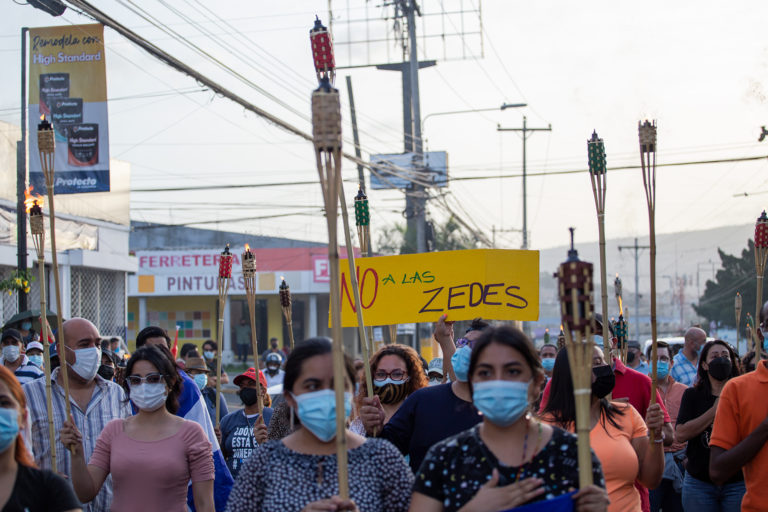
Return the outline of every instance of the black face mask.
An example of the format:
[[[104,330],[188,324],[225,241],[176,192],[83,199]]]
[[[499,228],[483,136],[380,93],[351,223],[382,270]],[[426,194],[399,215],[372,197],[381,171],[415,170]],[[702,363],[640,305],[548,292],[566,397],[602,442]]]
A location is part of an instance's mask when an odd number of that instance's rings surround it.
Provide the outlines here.
[[[258,393],[259,391],[255,388],[242,388],[238,394],[241,400],[245,406],[251,406],[257,403],[258,399]]]
[[[730,376],[732,371],[732,364],[729,358],[722,357],[717,357],[708,363],[709,373],[713,378],[719,381],[727,380]]]
[[[106,380],[110,381],[114,378],[115,372],[115,368],[111,366],[101,364],[98,370],[97,374]]]
[[[613,391],[615,384],[615,375],[610,365],[602,365],[600,366],[593,367],[592,372],[595,377],[595,381],[591,384],[592,395],[601,399],[603,398]]]
[[[630,364],[634,363],[636,356],[635,352],[629,351],[627,353],[627,363]]]

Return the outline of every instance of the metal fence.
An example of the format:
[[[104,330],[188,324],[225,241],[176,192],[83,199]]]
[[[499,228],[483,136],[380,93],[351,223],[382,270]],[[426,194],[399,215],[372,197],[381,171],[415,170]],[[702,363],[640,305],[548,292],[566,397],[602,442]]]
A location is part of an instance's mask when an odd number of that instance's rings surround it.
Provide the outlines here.
[[[87,318],[95,324],[102,336],[125,336],[126,302],[125,273],[82,267],[72,267],[70,296],[71,304],[71,316]],[[7,292],[0,295],[0,314],[2,323],[18,312],[18,297],[16,292],[9,294]],[[36,266],[33,272],[35,279],[31,284],[28,299],[29,309],[40,309],[40,289]],[[46,289],[48,309],[55,310],[55,290]],[[9,276],[14,268],[0,265],[0,281]],[[46,280],[51,269],[46,266]]]

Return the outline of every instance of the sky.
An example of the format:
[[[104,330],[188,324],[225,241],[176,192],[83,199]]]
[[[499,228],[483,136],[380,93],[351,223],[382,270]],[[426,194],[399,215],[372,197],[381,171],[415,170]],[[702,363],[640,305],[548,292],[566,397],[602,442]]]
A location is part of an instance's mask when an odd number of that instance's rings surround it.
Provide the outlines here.
[[[499,132],[496,127],[521,127],[524,115],[530,127],[553,127],[551,132],[534,132],[527,142],[528,217],[532,250],[566,244],[569,226],[575,226],[580,240],[597,240],[597,221],[588,173],[551,174],[587,168],[586,142],[594,129],[604,139],[609,166],[639,165],[637,122],[645,118],[658,120],[658,163],[735,159],[768,155],[768,141],[758,142],[760,127],[768,122],[768,47],[764,27],[768,6],[765,2],[650,1],[639,4],[606,1],[574,2],[487,0],[482,3],[482,45],[475,35],[443,49],[431,39],[425,58],[438,58],[437,66],[420,71],[421,109],[427,148],[449,152],[449,178],[487,178],[451,181],[447,189],[436,190],[451,209],[489,237],[495,228],[498,247],[520,248],[522,220],[522,142],[515,132]],[[320,241],[327,237],[318,184],[246,189],[151,193],[135,191],[151,188],[306,181],[318,179],[311,145],[200,87],[194,80],[162,64],[112,30],[105,29],[111,156],[131,163],[132,219],[168,223],[197,223],[201,227]],[[264,109],[309,132],[309,99],[316,82],[307,35],[316,14],[328,24],[327,0],[279,2],[174,0],[101,0],[99,8],[170,53]],[[657,232],[670,233],[752,223],[768,202],[768,161],[764,160],[657,168]],[[363,155],[402,152],[402,110],[399,74],[362,67],[338,70],[345,135],[351,139],[345,77],[352,77]],[[0,121],[19,123],[20,28],[93,22],[71,10],[56,19],[27,5],[6,2],[0,28]],[[648,217],[640,169],[609,172],[605,223],[608,238],[648,234]],[[397,53],[397,47],[361,44],[365,23],[347,23],[368,17],[372,28],[387,10],[364,0],[331,2],[340,66],[343,44],[354,33],[353,54],[357,63],[377,63]],[[392,191],[370,191],[374,240],[379,229],[403,221],[404,194]],[[147,21],[154,18],[245,78],[246,84]],[[431,16],[429,34],[459,32],[460,18]],[[494,109],[504,103],[528,103],[527,108],[436,116],[446,111]],[[356,166],[345,161],[346,195],[355,194]],[[439,222],[448,214],[442,200],[431,200],[429,215]],[[446,10],[475,7],[476,1],[443,0]],[[465,15],[465,32],[474,31],[473,13]],[[425,12],[441,2],[424,2]]]

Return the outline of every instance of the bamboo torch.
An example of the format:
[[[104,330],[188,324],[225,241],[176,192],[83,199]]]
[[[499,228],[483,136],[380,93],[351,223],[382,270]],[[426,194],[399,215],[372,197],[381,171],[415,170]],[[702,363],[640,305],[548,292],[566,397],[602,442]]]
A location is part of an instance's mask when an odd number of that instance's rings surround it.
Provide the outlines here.
[[[363,189],[364,183],[361,181],[358,193],[354,199],[355,219],[362,257],[369,257],[371,250],[370,219],[370,212],[368,199]],[[366,326],[366,332],[368,343],[368,352],[373,354],[373,333],[372,326]],[[368,359],[365,363],[368,364]]]
[[[284,278],[281,277],[281,283],[279,287],[279,298],[283,314],[288,330],[289,336],[290,350],[293,351],[295,342],[292,324],[292,301],[290,289]]]
[[[740,322],[742,310],[742,299],[741,294],[737,291],[734,302],[734,307],[736,326],[736,342],[737,354],[739,353],[740,337]]]
[[[328,251],[330,271],[330,302],[333,345],[333,364],[336,405],[336,449],[338,469],[338,482],[339,496],[343,499],[349,499],[349,489],[346,434],[345,425],[345,387],[343,342],[341,320],[341,307],[338,241],[338,210],[341,175],[341,125],[340,102],[338,90],[333,87],[331,81],[335,74],[335,65],[330,35],[318,18],[310,33],[310,37],[314,62],[320,85],[312,94],[312,110],[313,140],[318,173],[323,195],[328,231]]]
[[[617,347],[621,361],[626,364],[626,359],[628,347],[627,346],[628,326],[624,315],[623,300],[623,287],[622,282],[617,272],[614,283],[615,295],[620,314],[614,330],[616,332],[617,342]],[[621,330],[621,335],[619,334],[619,330]]]
[[[655,121],[652,123],[647,121],[638,123],[638,129],[643,180],[647,203],[649,219],[650,271],[650,315],[652,335],[651,366],[651,378],[652,382],[650,404],[656,403],[657,364],[657,342],[656,295],[656,243],[655,239],[656,157],[657,128]],[[650,432],[651,442],[654,442],[654,433]]]
[[[745,338],[747,344],[750,343],[750,340],[753,340],[753,327],[754,323],[751,315],[748,311],[746,314],[745,327]],[[754,352],[756,359],[758,356],[758,352]],[[753,351],[754,349],[754,342],[753,344]]]
[[[40,287],[41,337],[44,348],[43,352],[46,395],[46,406],[48,419],[49,439],[51,450],[51,467],[53,471],[57,471],[57,462],[55,434],[52,405],[52,389],[50,355],[50,344],[48,334],[46,294],[45,285],[45,260],[44,256],[45,244],[44,220],[42,211],[43,197],[39,195],[33,198],[29,195],[25,201],[29,215],[30,229],[38,259],[38,272]],[[28,190],[32,191],[33,187],[31,185]]]
[[[54,190],[54,166],[55,144],[53,126],[42,116],[41,121],[38,126],[38,146],[41,164],[45,179],[49,206],[49,228],[51,239],[52,267],[54,275],[54,282],[57,310],[57,342],[58,352],[61,362],[60,369],[65,395],[66,418],[72,419],[68,375],[68,365],[66,361],[66,345],[63,326],[61,292],[57,257],[55,223]],[[46,312],[42,310],[43,324],[46,317]]]
[[[602,310],[602,318],[606,327],[608,320],[608,302],[606,260],[605,221],[605,206],[607,182],[605,146],[594,130],[592,136],[588,141],[588,155],[589,171],[598,219],[599,239]],[[604,352],[607,356],[611,351],[610,334],[606,331],[603,335]]]
[[[559,298],[567,352],[573,384],[576,413],[576,430],[578,441],[579,484],[581,489],[593,484],[592,462],[590,444],[591,416],[590,410],[591,400],[592,366],[594,347],[593,333],[595,329],[594,306],[592,300],[593,288],[593,264],[579,260],[573,241],[574,228],[570,228],[571,234],[571,249],[568,254],[568,260],[559,266],[558,275]]]
[[[220,418],[221,382],[222,364],[222,355],[224,340],[223,333],[225,305],[232,275],[232,255],[230,251],[229,244],[227,244],[224,250],[220,255],[218,277],[217,281],[219,310],[218,321],[218,334],[216,374],[217,375],[216,386],[215,411],[215,426],[219,428]],[[255,334],[252,321],[252,339]],[[257,372],[259,367],[256,367]]]
[[[763,304],[763,282],[765,273],[766,263],[768,259],[768,217],[765,210],[757,220],[755,228],[755,237],[754,241],[755,249],[756,285],[756,300],[755,329],[753,330],[755,353],[760,354],[762,359],[763,351],[760,345],[758,332],[761,327],[758,323]]]
[[[256,259],[248,244],[245,244],[245,248],[243,253],[241,262],[250,320],[252,348],[254,356],[254,368],[258,379],[259,365],[258,344],[256,330],[256,316],[255,312],[256,294]],[[257,404],[259,417],[258,422],[263,422],[263,401],[261,391],[257,396]]]

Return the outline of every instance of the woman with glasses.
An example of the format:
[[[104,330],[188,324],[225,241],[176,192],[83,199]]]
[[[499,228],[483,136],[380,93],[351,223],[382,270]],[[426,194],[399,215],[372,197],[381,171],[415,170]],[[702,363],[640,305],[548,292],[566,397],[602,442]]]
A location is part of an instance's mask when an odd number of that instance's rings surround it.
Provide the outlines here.
[[[392,344],[381,348],[370,359],[371,374],[373,381],[373,391],[376,398],[376,403],[381,404],[385,414],[384,423],[387,423],[409,395],[415,391],[427,386],[428,382],[418,355],[414,349],[404,345]],[[356,410],[360,410],[362,398],[368,397],[367,386],[361,383],[356,398]],[[365,435],[365,430],[360,417],[350,423],[350,430],[361,435]]]
[[[71,481],[80,501],[87,502],[94,498],[108,476],[112,476],[114,493],[111,510],[186,511],[188,485],[191,480],[196,510],[203,512],[214,512],[213,490],[214,470],[211,446],[202,429],[197,423],[176,416],[181,382],[172,362],[155,346],[147,345],[135,351],[127,364],[124,388],[128,397],[138,411],[137,415],[124,419],[117,419],[108,423],[98,438],[96,447],[87,465],[83,455],[81,434],[73,422],[65,422],[60,434],[62,443],[71,448]]]
[[[297,512],[344,511],[365,512],[405,512],[408,508],[413,475],[401,456],[391,444],[379,439],[365,439],[345,429],[348,463],[349,500],[339,498],[338,471],[336,455],[336,404],[331,343],[327,338],[312,338],[297,345],[287,359],[283,385],[285,402],[291,407],[299,427],[285,438],[268,442],[257,447],[241,468],[227,505],[227,512]],[[344,368],[345,406],[338,411],[348,415],[351,409],[355,375],[351,362],[345,355]]]
[[[410,509],[414,512],[494,511],[511,509],[528,503],[554,499],[569,506],[572,500],[577,512],[605,512],[608,501],[599,460],[592,454],[592,473],[594,484],[571,496],[567,494],[579,483],[577,437],[561,429],[544,424],[529,413],[545,376],[533,343],[520,331],[509,326],[486,330],[473,347],[468,373],[473,402],[483,414],[483,421],[478,425],[438,443],[430,449],[417,474]],[[553,510],[562,510],[563,504],[554,502],[546,504]]]
[[[435,337],[442,347],[445,370],[452,378],[452,382],[419,389],[412,393],[389,419],[378,397],[361,397],[360,417],[368,435],[375,433],[394,444],[404,455],[408,455],[411,468],[414,472],[418,470],[429,448],[436,443],[470,428],[482,421],[482,416],[473,405],[468,380],[469,364],[473,345],[489,324],[478,318],[473,321],[462,338],[453,342],[453,325],[443,315],[437,323]]]

